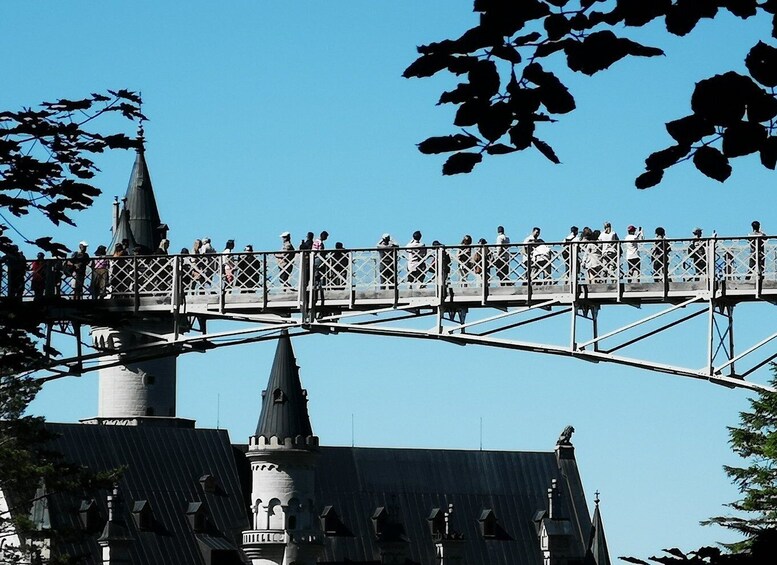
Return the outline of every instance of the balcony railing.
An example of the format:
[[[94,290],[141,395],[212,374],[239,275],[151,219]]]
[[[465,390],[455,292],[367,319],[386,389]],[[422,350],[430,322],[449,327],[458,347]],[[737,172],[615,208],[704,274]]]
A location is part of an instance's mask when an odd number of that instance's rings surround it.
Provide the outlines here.
[[[599,241],[507,245],[437,246],[402,248],[185,255],[165,255],[91,258],[81,262],[71,259],[49,259],[30,261],[10,256],[3,257],[0,273],[0,299],[28,301],[153,299],[166,304],[181,304],[196,297],[219,297],[223,300],[272,302],[317,301],[328,297],[355,295],[380,297],[478,295],[508,293],[507,287],[540,293],[558,290],[577,294],[593,288],[620,288],[635,293],[681,285],[702,289],[723,285],[760,291],[777,283],[777,237],[642,240],[609,242]]]

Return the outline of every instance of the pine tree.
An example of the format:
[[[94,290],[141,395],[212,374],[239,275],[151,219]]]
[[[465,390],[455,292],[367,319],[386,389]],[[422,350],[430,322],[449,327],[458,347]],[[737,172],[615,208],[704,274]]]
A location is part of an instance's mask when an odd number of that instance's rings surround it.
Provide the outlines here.
[[[724,466],[724,470],[737,486],[744,497],[728,505],[747,516],[716,516],[702,523],[709,524],[717,524],[743,533],[748,539],[742,544],[735,544],[734,548],[748,545],[753,537],[770,530],[777,530],[777,365],[772,365],[774,375],[770,382],[773,391],[760,391],[756,397],[750,400],[751,410],[740,413],[740,426],[729,428],[732,450],[746,461],[746,466]]]

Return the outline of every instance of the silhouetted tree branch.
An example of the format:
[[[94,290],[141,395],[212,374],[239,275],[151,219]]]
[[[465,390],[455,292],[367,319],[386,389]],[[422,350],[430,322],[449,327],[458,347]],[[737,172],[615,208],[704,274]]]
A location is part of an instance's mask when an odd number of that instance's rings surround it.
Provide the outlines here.
[[[140,96],[127,90],[118,90],[77,100],[62,99],[43,103],[37,108],[0,112],[0,218],[6,224],[0,224],[0,252],[3,260],[19,260],[20,253],[7,224],[9,215],[20,217],[37,211],[55,225],[63,222],[74,226],[72,214],[91,205],[100,190],[93,182],[98,169],[93,159],[96,154],[111,149],[127,149],[137,146],[137,140],[122,133],[100,133],[93,128],[95,124],[104,125],[112,114],[131,121],[142,120]],[[70,465],[46,447],[50,437],[44,426],[43,418],[24,415],[27,407],[39,390],[41,384],[28,375],[49,355],[59,355],[54,349],[43,350],[43,337],[40,327],[44,312],[43,308],[23,307],[10,298],[0,298],[0,453],[0,487],[10,508],[10,512],[0,513],[0,563],[29,563],[36,540],[42,537],[56,537],[66,532],[39,531],[29,517],[32,502],[47,492],[79,490],[88,493],[115,480],[112,474],[95,474],[86,469]],[[38,238],[24,241],[59,256],[69,250],[50,236],[41,234]],[[59,562],[53,557],[48,563]]]
[[[665,54],[659,48],[646,46],[622,36],[628,27],[640,27],[662,18],[669,33],[680,36],[690,33],[702,18],[714,18],[724,9],[741,18],[770,17],[773,23],[772,38],[777,37],[777,0],[520,0],[474,0],[474,11],[480,14],[479,23],[456,39],[449,39],[417,47],[421,56],[402,73],[405,78],[425,78],[445,70],[464,79],[452,90],[441,93],[438,103],[459,106],[453,122],[463,133],[428,138],[417,147],[424,154],[452,153],[443,166],[443,175],[468,173],[487,155],[500,155],[534,148],[555,164],[561,162],[551,146],[539,137],[541,127],[576,109],[575,99],[567,87],[550,68],[564,64],[569,70],[591,76],[628,57],[652,57]],[[730,159],[759,152],[762,165],[773,170],[777,164],[777,97],[777,49],[759,40],[744,60],[750,76],[731,71],[698,82],[691,96],[691,115],[665,124],[676,144],[650,155],[646,160],[646,171],[634,181],[638,189],[659,184],[666,169],[688,159],[706,176],[722,182],[731,175]]]

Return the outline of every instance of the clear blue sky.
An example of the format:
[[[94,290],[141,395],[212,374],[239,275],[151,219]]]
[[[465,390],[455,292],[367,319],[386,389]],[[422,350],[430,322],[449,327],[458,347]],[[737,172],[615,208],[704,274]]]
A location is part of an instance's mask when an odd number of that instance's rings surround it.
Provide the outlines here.
[[[421,156],[414,145],[428,136],[452,133],[452,107],[434,107],[440,92],[456,83],[450,78],[406,81],[400,74],[416,55],[414,46],[461,33],[476,21],[469,0],[369,2],[231,2],[35,3],[7,0],[0,5],[0,48],[4,54],[2,108],[12,108],[116,87],[142,91],[146,115],[147,157],[163,220],[170,225],[173,251],[207,235],[220,247],[229,237],[259,249],[276,249],[280,232],[290,230],[296,243],[304,232],[325,230],[348,247],[370,246],[387,230],[402,244],[419,228],[427,238],[456,244],[466,232],[493,241],[496,225],[503,224],[514,241],[523,239],[536,224],[548,240],[563,238],[570,224],[598,226],[609,219],[621,233],[626,225],[665,226],[670,237],[687,237],[696,225],[726,235],[747,233],[751,219],[760,218],[766,232],[775,232],[775,178],[752,158],[740,159],[725,186],[705,178],[686,166],[669,171],[662,186],[642,193],[633,188],[633,180],[643,169],[643,157],[672,143],[661,124],[686,115],[694,81],[738,67],[757,36],[768,37],[769,22],[743,22],[727,16],[701,25],[690,38],[679,40],[650,29],[630,33],[665,49],[668,56],[624,62],[593,78],[573,75],[568,82],[580,109],[541,131],[564,163],[556,167],[535,152],[489,159],[470,175],[442,178],[442,158]],[[481,416],[485,449],[550,450],[566,424],[577,427],[573,440],[590,501],[598,488],[612,555],[649,556],[663,547],[691,547],[733,539],[730,533],[697,525],[737,496],[720,466],[736,462],[727,445],[727,430],[747,404],[747,393],[638,370],[509,351],[408,340],[341,335],[308,337],[294,342],[316,432],[324,444],[350,444],[352,414],[357,445],[478,449]],[[267,343],[186,356],[179,361],[179,416],[195,418],[202,427],[228,428],[234,442],[245,442],[254,429],[275,345]],[[134,155],[119,153],[100,158],[102,197],[78,218],[79,229],[59,229],[54,235],[70,244],[86,238],[93,247],[109,241],[112,196],[124,194]],[[97,378],[92,374],[48,384],[31,409],[54,421],[72,421],[97,414]],[[683,359],[685,344],[702,337],[690,330],[658,343],[665,354]],[[753,307],[741,331],[756,331],[774,318],[772,306]],[[30,238],[53,230],[33,218],[16,225]]]

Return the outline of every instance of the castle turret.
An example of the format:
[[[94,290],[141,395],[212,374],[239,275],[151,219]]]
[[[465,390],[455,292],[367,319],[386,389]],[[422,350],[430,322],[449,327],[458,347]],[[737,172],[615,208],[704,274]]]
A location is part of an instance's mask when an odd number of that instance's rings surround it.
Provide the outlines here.
[[[315,470],[318,451],[318,438],[313,434],[307,409],[307,393],[302,388],[289,334],[284,332],[279,340],[267,388],[262,394],[262,409],[255,435],[250,438],[248,453],[252,475],[252,529],[243,532],[243,549],[254,565],[313,565],[323,548],[323,535],[319,530],[316,518],[314,495]]]
[[[176,357],[170,357],[125,364],[120,354],[105,358],[102,362],[103,367],[99,369],[99,404],[97,421],[101,423],[140,423],[144,417],[159,417],[170,418],[176,416]],[[141,248],[152,252],[166,235],[167,226],[161,222],[145,156],[142,128],[139,137],[139,145],[122,209],[114,212],[113,227],[114,231],[112,249],[123,240],[128,240],[130,250]],[[155,338],[147,337],[171,334],[173,325],[171,316],[158,314],[144,317],[138,312],[129,322],[119,327],[93,327],[91,333],[95,348],[114,350],[130,349],[146,343]],[[122,268],[118,263],[113,268]]]

